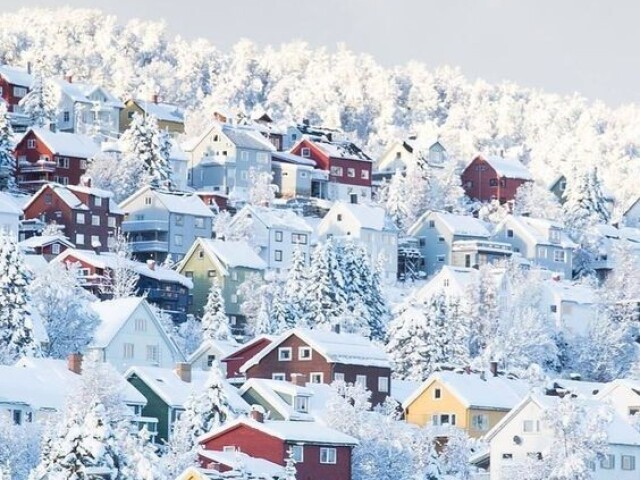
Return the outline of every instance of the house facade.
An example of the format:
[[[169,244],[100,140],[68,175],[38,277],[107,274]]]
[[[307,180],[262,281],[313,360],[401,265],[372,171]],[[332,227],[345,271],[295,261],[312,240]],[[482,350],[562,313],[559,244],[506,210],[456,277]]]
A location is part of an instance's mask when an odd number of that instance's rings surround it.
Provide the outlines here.
[[[317,228],[317,234],[320,239],[331,237],[336,237],[355,240],[363,245],[369,255],[370,263],[373,269],[380,261],[385,278],[396,279],[398,269],[398,230],[383,208],[339,201],[334,204],[319,224]]]
[[[135,113],[142,115],[152,115],[157,119],[159,128],[167,131],[172,134],[180,134],[184,133],[184,109],[174,104],[159,101],[158,95],[153,95],[150,100],[138,99],[130,99],[124,102],[124,107],[120,113],[119,125],[121,134],[128,128]]]
[[[19,240],[20,220],[23,214],[22,210],[17,205],[16,199],[6,192],[0,192],[0,233],[8,235],[15,240]]]
[[[197,194],[157,190],[147,186],[139,190],[119,205],[125,213],[125,218],[122,224],[122,231],[129,237],[129,241],[133,255],[140,261],[151,259],[159,263],[165,260],[169,256],[175,261],[180,261],[186,254],[197,238],[211,238],[212,232],[213,213]]]
[[[297,382],[329,384],[336,380],[361,384],[371,392],[371,400],[374,405],[383,403],[390,394],[391,387],[390,376],[390,363],[386,353],[366,339],[355,334],[342,334],[315,330],[295,329],[283,334],[245,363],[240,369],[247,379],[260,378],[279,380],[293,380]]]
[[[193,281],[192,303],[188,312],[201,317],[212,284],[215,277],[220,285],[230,323],[235,333],[241,333],[243,328],[244,316],[241,311],[243,299],[238,293],[238,287],[253,274],[263,276],[266,264],[245,241],[227,241],[198,238],[187,253],[178,268],[178,272],[185,276]]]
[[[534,179],[529,172],[518,160],[499,157],[477,155],[463,171],[461,176],[462,184],[466,194],[472,199],[484,202],[496,200],[503,204],[514,200],[518,188],[523,184]]]
[[[48,235],[46,236],[34,236],[20,242],[19,245],[22,250],[29,254],[41,255],[48,261],[50,261],[69,248],[74,248],[75,246],[62,235]]]
[[[63,227],[62,233],[75,245],[79,248],[91,248],[99,251],[106,252],[122,222],[123,212],[112,199],[112,193],[104,190],[80,186],[66,186],[55,184],[48,184],[41,187],[24,207],[24,219],[39,219],[46,223],[54,223]]]
[[[423,140],[414,135],[403,141],[395,141],[390,144],[387,149],[378,159],[374,167],[374,180],[390,179],[396,171],[406,171],[409,167],[414,166],[420,161],[426,161],[429,166],[437,168],[442,166],[447,159],[447,150],[439,139],[431,139]],[[419,160],[418,158],[420,147],[426,147],[423,157]]]
[[[626,227],[636,228],[640,228],[640,196],[623,212],[623,222]]]
[[[233,352],[222,359],[222,363],[226,366],[227,379],[238,379],[244,377],[244,374],[240,372],[240,368],[250,359],[256,355],[270,344],[276,338],[268,335],[261,335],[248,341]]]
[[[44,183],[55,182],[64,185],[79,185],[82,176],[86,172],[88,160],[97,154],[99,150],[97,145],[89,136],[62,132],[53,132],[49,130],[40,128],[30,128],[18,142],[13,153],[17,160],[17,183],[20,188],[35,193]]]
[[[459,252],[454,253],[454,245],[469,241],[487,241],[491,235],[488,224],[473,217],[460,215],[445,212],[427,211],[408,229],[408,234],[418,239],[418,247],[425,261],[425,269],[428,276],[435,274],[445,265],[452,265],[455,258],[460,258]],[[470,267],[477,265],[473,260],[481,260],[472,252],[464,252],[461,259],[465,264],[469,259]]]
[[[226,377],[226,370],[227,364],[221,361],[242,346],[238,343],[233,339],[227,340],[204,340],[200,346],[187,358],[187,362],[191,365],[192,370],[202,370],[206,371],[211,369],[214,363],[217,361]]]
[[[319,424],[309,424],[305,422],[286,422],[266,421],[259,414],[250,419],[244,418],[230,422],[200,438],[201,445],[204,450],[228,452],[239,451],[252,457],[264,459],[276,464],[284,465],[290,449],[296,461],[297,477],[309,480],[322,480],[326,479],[343,480],[351,480],[351,450],[358,443],[354,438]]]
[[[305,158],[285,152],[272,152],[272,166],[273,182],[277,187],[277,197],[286,199],[293,198],[307,198],[311,197],[322,198],[326,198],[327,192],[327,188],[328,176],[325,172],[315,169],[315,162],[311,159]]]
[[[25,97],[30,90],[34,79],[29,70],[5,65],[0,65],[0,97],[6,102],[8,111],[12,113],[20,113],[19,101]]]
[[[573,252],[577,245],[570,240],[564,229],[564,225],[556,221],[527,217],[508,215],[495,229],[491,239],[511,245],[514,253],[518,253],[524,258],[541,267],[551,271],[560,273],[565,278],[570,280],[573,276]]]
[[[328,172],[327,199],[334,200],[351,201],[353,197],[364,199],[371,199],[372,175],[372,159],[353,143],[345,141],[333,141],[318,137],[305,137],[290,149],[290,153],[314,161],[317,169]]]

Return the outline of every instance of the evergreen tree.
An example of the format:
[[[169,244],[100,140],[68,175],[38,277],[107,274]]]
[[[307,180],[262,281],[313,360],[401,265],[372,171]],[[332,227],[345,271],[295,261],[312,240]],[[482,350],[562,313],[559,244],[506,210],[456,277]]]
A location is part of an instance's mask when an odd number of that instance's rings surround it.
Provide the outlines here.
[[[483,265],[478,269],[478,273],[474,280],[469,286],[464,294],[464,303],[472,336],[470,348],[470,354],[474,357],[479,355],[483,352],[487,345],[494,337],[498,329],[500,312],[497,286],[493,274],[493,268],[489,265]]]
[[[21,99],[19,103],[24,113],[29,119],[29,125],[40,128],[55,128],[57,115],[57,104],[58,104],[54,87],[51,82],[39,73],[35,75],[33,84],[29,92]]]
[[[113,244],[109,248],[110,252],[115,255],[115,264],[111,272],[110,285],[105,287],[105,293],[111,294],[113,299],[126,298],[131,297],[136,295],[139,276],[133,268],[133,263],[130,246],[125,236],[118,230],[115,235]]]
[[[145,425],[141,430],[135,432],[131,432],[125,436],[124,443],[124,449],[126,453],[126,461],[123,466],[123,479],[156,480],[163,480],[170,478],[164,470],[163,465],[159,458],[157,449],[150,441],[150,435]]]
[[[306,321],[305,316],[307,309],[307,304],[306,289],[308,285],[308,276],[307,263],[304,253],[300,247],[296,247],[293,252],[290,267],[288,271],[286,280],[279,295],[275,295],[273,306],[274,312],[281,329],[293,328],[296,326],[304,326]]]
[[[203,336],[203,340],[227,340],[233,337],[226,312],[225,301],[219,284],[216,277],[211,285],[201,321]]]
[[[14,191],[16,188],[15,180],[16,166],[16,160],[13,154],[13,140],[12,142],[13,133],[8,112],[7,107],[5,102],[0,102],[0,191]]]
[[[34,339],[29,308],[30,297],[28,288],[31,281],[31,277],[19,248],[12,238],[5,234],[0,234],[0,364],[12,364],[19,358],[23,356],[31,356],[39,354],[39,349]]]
[[[283,476],[282,480],[296,480],[296,476],[297,472],[295,465],[295,461],[293,457],[293,451],[289,450],[287,457],[285,460],[284,476]]]
[[[264,293],[261,296],[260,308],[253,326],[252,331],[254,335],[259,335],[266,334],[271,335],[279,333],[279,324],[272,311],[272,304]]]

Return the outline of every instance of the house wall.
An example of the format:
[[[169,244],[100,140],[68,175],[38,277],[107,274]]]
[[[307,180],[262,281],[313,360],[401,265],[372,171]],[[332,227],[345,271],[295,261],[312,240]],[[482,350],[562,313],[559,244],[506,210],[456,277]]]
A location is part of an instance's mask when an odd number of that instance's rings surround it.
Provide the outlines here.
[[[122,134],[129,126],[133,117],[133,113],[137,112],[143,116],[144,112],[137,103],[131,100],[125,101],[125,109],[120,110],[119,119],[119,129]],[[167,130],[168,132],[177,134],[184,133],[184,124],[179,122],[174,122],[158,119],[158,125],[161,130]]]
[[[18,103],[23,97],[16,96],[14,90],[15,85],[8,82],[4,77],[0,76],[0,86],[1,96],[7,104],[9,112],[16,112],[18,109]],[[16,86],[19,88],[26,88],[24,87]],[[29,90],[27,87],[27,93]]]
[[[256,355],[271,343],[271,341],[265,338],[260,340],[252,341],[250,345],[226,357],[223,361],[227,369],[227,378],[237,378],[243,376],[243,375],[239,370],[242,365],[251,358]]]
[[[609,402],[611,405],[622,418],[627,418],[631,414],[631,410],[640,411],[640,396],[632,389],[626,386],[620,385],[616,385],[610,392],[605,395],[603,395],[598,399],[606,403]],[[640,465],[637,466],[640,470]]]
[[[249,388],[241,397],[250,405],[260,405],[266,410],[269,420],[281,421],[285,419],[277,410],[273,408],[268,401],[257,392],[256,392],[254,388]]]
[[[154,441],[161,444],[169,440],[170,428],[170,410],[166,403],[140,378],[135,374],[126,379],[147,399],[147,404],[142,409],[142,416],[154,418],[158,419],[157,427],[158,431]]]
[[[279,187],[278,196],[282,198],[307,197],[311,196],[311,175],[312,167],[301,166],[282,162],[272,161],[272,171],[274,175],[273,183]]]
[[[0,232],[9,235],[16,241],[18,240],[19,228],[19,215],[10,212],[6,212],[0,211]]]
[[[498,200],[502,203],[514,200],[517,189],[527,180],[500,177],[490,164],[483,159],[478,157],[473,160],[462,173],[461,177],[462,185],[466,193],[470,198],[485,202],[494,199]],[[490,186],[490,179],[497,179],[497,186]]]
[[[624,214],[623,218],[625,226],[635,228],[640,228],[640,199],[638,199],[632,207]]]

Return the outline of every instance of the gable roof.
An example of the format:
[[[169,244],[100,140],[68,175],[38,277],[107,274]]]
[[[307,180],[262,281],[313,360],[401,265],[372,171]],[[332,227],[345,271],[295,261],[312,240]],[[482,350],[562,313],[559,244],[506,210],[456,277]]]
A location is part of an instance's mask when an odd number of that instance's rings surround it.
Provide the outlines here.
[[[184,123],[184,115],[185,111],[177,105],[169,103],[161,102],[148,101],[140,99],[131,99],[138,107],[149,115],[155,116],[158,120],[179,123]]]
[[[19,246],[24,249],[31,249],[40,248],[56,243],[60,243],[70,248],[76,247],[64,236],[60,234],[58,235],[34,236],[20,242],[19,241]]]
[[[102,103],[115,108],[123,108],[124,106],[123,102],[112,94],[106,89],[100,85],[77,82],[70,82],[64,79],[55,79],[54,82],[62,92],[68,96],[72,101],[89,104],[94,104],[95,100],[89,97],[98,90],[104,97],[105,101]]]
[[[317,166],[315,160],[290,153],[291,152],[282,152],[278,151],[272,153],[272,161],[280,161],[282,162],[313,167]]]
[[[0,192],[0,213],[7,214],[12,214],[17,216],[21,216],[23,214],[23,210],[18,206],[20,200],[6,192]]]
[[[89,210],[89,208],[75,195],[69,190],[68,186],[64,186],[56,183],[49,183],[42,186],[30,199],[23,207],[23,210],[27,210],[31,205],[45,190],[50,189],[71,209],[76,210]]]
[[[468,408],[473,408],[489,410],[509,410],[516,406],[529,392],[530,386],[527,381],[518,379],[511,379],[501,376],[494,377],[489,371],[483,374],[448,371],[434,372],[416,391],[403,402],[402,407],[406,409],[427,390],[427,388],[437,381],[447,388],[464,405]]]
[[[258,150],[276,151],[275,146],[267,139],[253,128],[246,128],[224,124],[222,127],[222,133],[238,148]]]
[[[268,229],[275,228],[312,233],[313,229],[309,225],[304,218],[297,214],[293,210],[287,209],[279,209],[259,206],[247,205],[233,218],[235,219],[242,215],[250,214],[264,224]]]
[[[497,232],[507,225],[514,225],[519,231],[536,245],[557,245],[566,248],[575,248],[578,246],[569,238],[564,229],[564,224],[560,222],[551,220],[531,217],[527,217],[512,215],[507,215],[498,225],[495,230]],[[559,243],[555,244],[550,241],[548,233],[551,228],[560,229],[560,238]]]
[[[238,346],[238,348],[229,354],[220,361],[224,361],[233,358],[251,348],[255,346],[257,343],[265,341],[269,344],[277,338],[275,336],[264,334],[262,334],[251,339],[245,343]]]
[[[334,363],[385,368],[390,368],[391,363],[387,354],[383,349],[375,345],[367,338],[353,334],[331,332],[327,331],[297,328],[284,333],[256,355],[240,367],[240,371],[244,372],[261,361],[264,357],[274,350],[285,340],[294,335],[301,339],[314,350],[324,357],[328,363]]]
[[[331,141],[315,137],[305,139],[322,151],[328,157],[339,159],[354,160],[372,162],[372,159],[357,146],[353,142],[345,141]]]
[[[48,129],[31,127],[23,136],[18,143],[22,142],[31,131],[36,137],[42,141],[53,154],[88,159],[96,155],[100,151],[99,147],[90,136],[73,133],[63,132],[54,132]]]
[[[501,177],[526,180],[533,180],[533,178],[529,171],[522,163],[515,159],[507,159],[497,156],[485,156],[481,154],[475,156],[469,166],[477,159],[481,159],[487,162],[496,172]]]
[[[173,192],[153,189],[149,186],[145,186],[134,193],[129,197],[121,202],[119,206],[127,212],[127,206],[140,196],[147,193],[152,195],[171,213],[186,215],[191,215],[212,218],[215,216],[211,210],[196,193]]]
[[[196,350],[188,357],[187,362],[192,364],[199,357],[207,351],[212,350],[220,352],[220,357],[223,358],[232,353],[240,346],[235,340],[231,339],[229,340],[204,340]]]
[[[266,264],[246,241],[230,241],[215,239],[198,238],[186,256],[185,254],[185,259],[189,257],[197,245],[201,245],[204,252],[211,258],[216,260],[223,267],[225,276],[230,268],[243,267],[258,270],[263,270],[267,268]]]
[[[270,436],[277,438],[286,442],[298,442],[308,444],[312,444],[346,446],[355,446],[359,443],[356,439],[350,436],[333,429],[314,422],[270,421],[259,422],[249,418],[238,418],[198,438],[197,442],[201,444],[226,432],[235,428],[245,426],[262,432]]]
[[[167,368],[144,366],[132,366],[125,372],[124,376],[128,379],[135,375],[139,378],[170,407],[177,408],[182,408],[191,394],[202,391],[204,385],[210,375],[210,371],[196,370],[192,370],[191,375],[192,379],[190,383],[182,381],[175,371]],[[226,381],[223,381],[224,391],[228,398],[229,404],[233,410],[239,413],[245,413],[249,411],[250,407],[239,395],[237,389]]]
[[[359,225],[363,228],[378,231],[390,231],[394,232],[398,230],[384,208],[362,204],[355,204],[347,202],[338,201],[332,206],[331,210],[342,210],[348,212]],[[330,222],[329,215],[326,214],[321,224],[325,221]]]
[[[441,221],[444,226],[452,235],[488,238],[491,236],[490,224],[471,216],[460,215],[446,212],[434,211],[427,211],[418,218],[418,219],[408,230],[408,235],[416,235],[423,226],[426,221],[432,219],[437,219]]]
[[[198,455],[217,464],[221,464],[237,471],[241,470],[252,477],[268,479],[279,478],[284,478],[284,467],[264,459],[250,456],[245,453],[239,451],[233,452],[227,452],[203,449],[199,449]]]
[[[29,88],[32,86],[34,79],[33,75],[29,73],[27,69],[20,68],[7,65],[0,65],[0,76],[4,78],[9,83],[14,85],[21,86]]]

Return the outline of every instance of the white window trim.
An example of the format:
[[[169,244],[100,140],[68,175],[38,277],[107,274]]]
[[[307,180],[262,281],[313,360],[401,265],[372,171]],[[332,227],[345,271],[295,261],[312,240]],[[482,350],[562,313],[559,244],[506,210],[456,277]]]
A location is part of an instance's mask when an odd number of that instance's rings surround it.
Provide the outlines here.
[[[293,354],[292,349],[292,347],[279,347],[278,350],[278,361],[292,361]],[[288,352],[288,358],[284,358],[282,354],[285,352]]]
[[[298,348],[298,359],[302,361],[308,361],[312,360],[312,351],[313,351],[311,347],[302,346]],[[308,357],[304,357],[302,353],[302,352],[306,352],[304,351],[308,351],[309,353]]]
[[[320,464],[337,464],[337,449],[334,447],[321,447],[320,450]],[[333,461],[329,461],[332,459],[328,458],[326,459],[327,461],[323,461],[323,452],[333,452]],[[329,455],[326,456],[329,457]]]
[[[323,372],[311,372],[309,376],[310,380],[310,384],[311,383],[321,384],[324,383],[324,376]],[[313,380],[314,376],[319,376],[320,381],[318,382],[314,382]]]
[[[299,448],[300,452],[299,460],[296,460],[296,463],[304,463],[304,446],[302,445],[290,445],[293,454],[293,448]]]
[[[272,373],[272,380],[285,381],[286,381],[286,374],[284,373]]]
[[[381,376],[383,377],[378,377],[378,391],[384,393],[388,393],[389,391],[389,378],[387,377]]]

